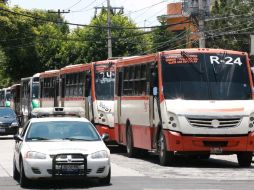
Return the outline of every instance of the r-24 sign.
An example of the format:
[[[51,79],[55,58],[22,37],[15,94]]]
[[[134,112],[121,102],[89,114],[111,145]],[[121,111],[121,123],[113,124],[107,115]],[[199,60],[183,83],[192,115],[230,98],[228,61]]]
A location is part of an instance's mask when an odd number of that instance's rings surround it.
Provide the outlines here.
[[[222,58],[218,56],[210,56],[210,63],[213,64],[220,64],[233,65],[235,64],[241,66],[243,64],[241,60],[241,57],[235,57],[227,56]]]

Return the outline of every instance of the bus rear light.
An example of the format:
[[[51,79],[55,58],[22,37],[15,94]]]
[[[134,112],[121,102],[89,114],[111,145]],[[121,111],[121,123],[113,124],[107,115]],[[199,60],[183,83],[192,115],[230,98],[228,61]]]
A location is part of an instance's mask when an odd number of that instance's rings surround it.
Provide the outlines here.
[[[177,127],[176,123],[174,123],[173,122],[172,127],[176,128],[174,127]]]
[[[252,128],[253,126],[252,122],[251,124],[250,122],[249,127]]]

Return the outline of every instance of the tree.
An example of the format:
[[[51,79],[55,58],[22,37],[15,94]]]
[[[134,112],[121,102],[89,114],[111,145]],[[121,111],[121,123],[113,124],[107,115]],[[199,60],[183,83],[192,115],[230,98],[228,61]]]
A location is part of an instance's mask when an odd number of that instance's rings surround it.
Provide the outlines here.
[[[54,68],[54,65],[60,60],[60,55],[58,51],[61,46],[60,41],[51,40],[49,41],[45,36],[52,33],[53,36],[60,36],[60,37],[69,33],[69,29],[67,25],[63,24],[60,26],[54,23],[58,18],[58,14],[50,14],[44,11],[38,10],[29,11],[22,9],[18,7],[10,8],[4,5],[0,5],[1,8],[3,8],[0,13],[0,26],[1,24],[0,37],[1,35],[0,43],[6,56],[8,57],[7,61],[4,66],[6,74],[13,81],[17,81],[21,78],[30,76],[35,73]]]
[[[253,22],[251,19],[254,13],[253,14],[252,8],[254,4],[251,0],[240,1],[238,0],[217,0],[212,10],[211,14],[211,18],[218,18],[216,19],[212,19],[206,23],[207,47],[216,48],[220,48],[236,50],[242,51],[249,52],[249,44],[250,38],[248,32],[252,32],[253,28]]]
[[[133,22],[131,21],[125,16],[121,14],[111,14],[112,32],[112,45],[113,57],[119,57],[133,55],[141,54],[148,49],[147,43],[151,40],[143,34],[143,31],[138,30]],[[108,50],[107,49],[107,15],[106,11],[102,11],[99,15],[92,19],[90,26],[98,26],[96,27],[85,27],[74,33],[80,35],[79,37],[83,38],[86,45],[83,47],[87,62],[107,59],[108,55],[107,54]],[[135,28],[133,29],[123,29],[125,28]]]
[[[168,31],[168,27],[165,22],[161,22],[161,26],[158,27],[154,29],[153,30],[151,35],[152,39],[152,47],[150,52],[155,52],[162,51],[166,50],[173,49],[173,47],[177,46],[176,40],[174,40],[174,36],[176,35],[169,30]]]
[[[5,70],[6,72],[6,68],[7,58],[5,54],[2,49],[1,47],[0,50],[0,88],[2,88],[6,86],[9,86],[11,83],[11,79],[7,76]]]

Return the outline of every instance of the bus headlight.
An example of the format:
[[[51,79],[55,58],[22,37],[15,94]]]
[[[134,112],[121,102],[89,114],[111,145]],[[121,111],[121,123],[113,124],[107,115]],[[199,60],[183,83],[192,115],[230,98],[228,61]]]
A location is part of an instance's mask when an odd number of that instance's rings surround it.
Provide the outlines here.
[[[252,113],[251,115],[250,113],[249,122],[249,128],[253,130],[254,130],[254,113]]]
[[[169,129],[174,129],[178,127],[179,125],[178,120],[176,115],[170,112],[168,112],[168,119],[167,123],[168,121],[167,125]]]

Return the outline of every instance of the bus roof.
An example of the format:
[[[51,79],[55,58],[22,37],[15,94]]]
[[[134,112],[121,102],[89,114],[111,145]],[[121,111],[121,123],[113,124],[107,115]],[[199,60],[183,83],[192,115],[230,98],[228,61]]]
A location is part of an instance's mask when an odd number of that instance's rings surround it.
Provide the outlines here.
[[[238,54],[247,55],[247,53],[245,52],[231,50],[221,49],[205,48],[189,48],[187,49],[182,49],[170,50],[161,52],[159,52],[163,54],[166,53],[178,53],[183,51],[188,52],[196,52],[211,53],[217,53],[221,54],[225,53],[230,54]]]
[[[77,65],[70,65],[65,67],[61,69],[60,70],[60,76],[61,74],[74,73],[83,71],[90,70],[91,66],[91,64],[79,64]]]
[[[50,70],[40,73],[40,78],[54,77],[59,76],[60,70]]]

